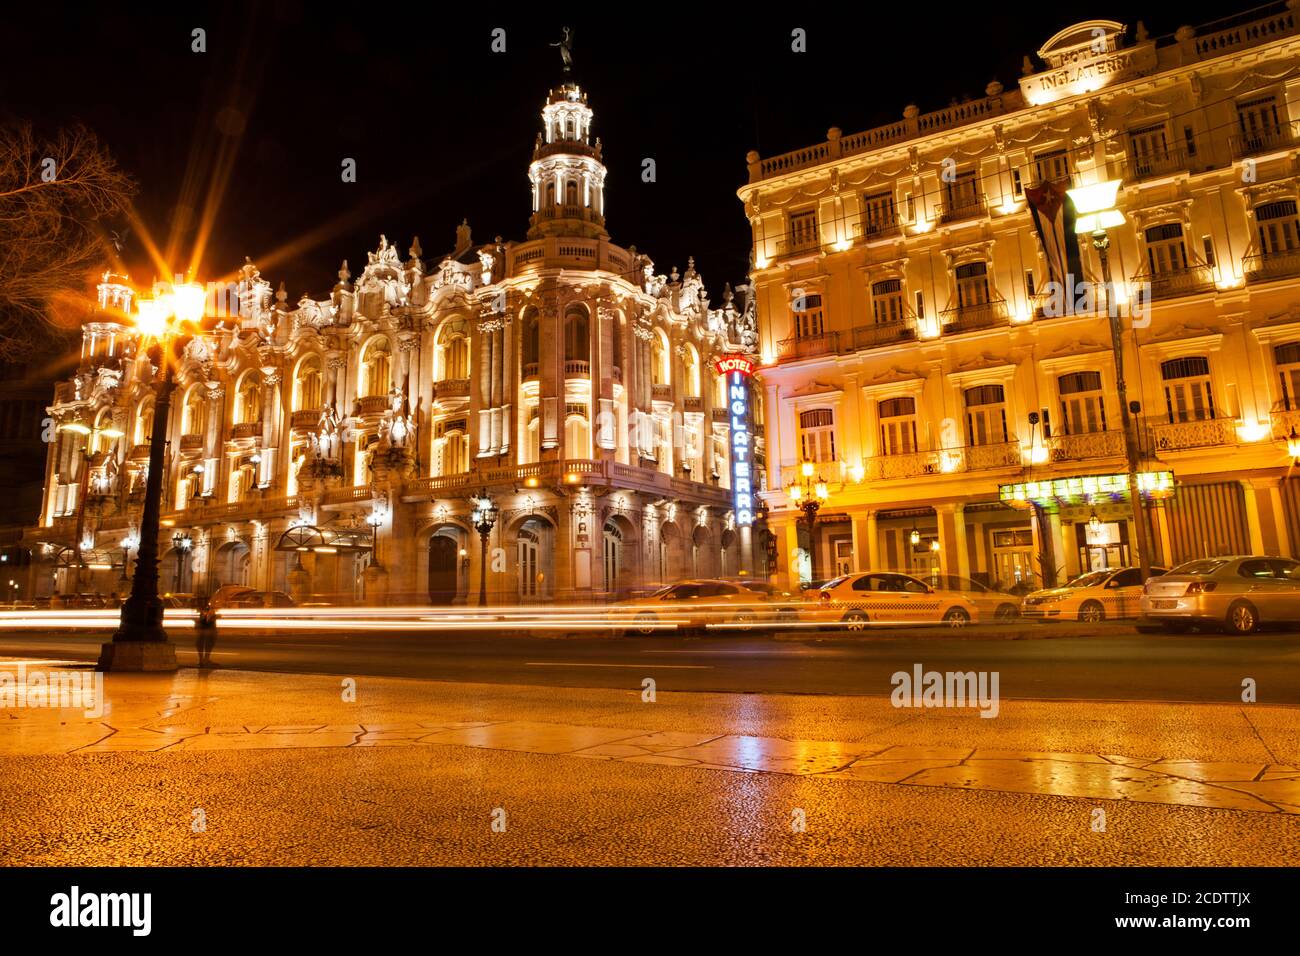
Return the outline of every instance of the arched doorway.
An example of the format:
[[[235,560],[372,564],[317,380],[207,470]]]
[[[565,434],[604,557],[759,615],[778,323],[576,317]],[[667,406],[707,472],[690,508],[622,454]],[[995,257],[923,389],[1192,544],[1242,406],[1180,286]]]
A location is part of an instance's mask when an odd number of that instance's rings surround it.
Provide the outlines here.
[[[619,577],[623,562],[623,535],[621,530],[611,522],[605,525],[603,531],[603,563],[604,573],[603,588],[608,593],[614,593],[619,588]]]
[[[247,586],[249,582],[250,550],[243,541],[230,541],[221,545],[217,550],[213,561],[211,577],[211,586],[213,590],[224,585],[234,585]]]
[[[428,544],[428,567],[427,584],[430,603],[436,605],[448,605],[454,603],[459,593],[459,542],[451,531],[438,531],[431,535]]]
[[[531,603],[547,600],[553,592],[554,529],[549,523],[537,517],[529,517],[520,525],[516,535],[516,549],[518,588],[518,597],[521,603]]]
[[[714,577],[714,554],[711,535],[706,527],[698,524],[693,531],[690,553],[691,572],[694,577]]]

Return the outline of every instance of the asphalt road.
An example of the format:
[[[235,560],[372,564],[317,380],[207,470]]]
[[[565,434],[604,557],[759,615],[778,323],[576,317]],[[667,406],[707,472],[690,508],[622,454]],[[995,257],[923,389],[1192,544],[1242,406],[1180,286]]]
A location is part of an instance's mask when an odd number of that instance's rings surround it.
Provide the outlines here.
[[[571,687],[638,688],[650,676],[661,690],[887,696],[892,689],[891,676],[921,663],[925,670],[998,671],[1003,699],[1145,700],[1238,702],[1246,677],[1256,681],[1260,703],[1300,705],[1300,634],[1275,632],[1250,636],[1138,634],[1132,627],[1113,624],[1092,627],[1021,625],[1014,631],[960,634],[945,630],[899,630],[850,636],[793,633],[777,637],[746,635],[648,637],[495,635],[490,633],[276,633],[222,632],[213,658],[220,666],[259,671],[412,677],[447,681]],[[0,633],[0,655],[94,661],[105,633]],[[194,653],[185,636],[176,637],[182,666],[194,663]]]

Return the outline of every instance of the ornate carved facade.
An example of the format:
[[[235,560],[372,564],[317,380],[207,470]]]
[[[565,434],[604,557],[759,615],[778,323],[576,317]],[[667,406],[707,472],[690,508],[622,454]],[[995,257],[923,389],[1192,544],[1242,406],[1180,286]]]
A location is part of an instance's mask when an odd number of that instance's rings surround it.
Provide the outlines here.
[[[721,307],[713,309],[695,264],[660,275],[649,257],[612,243],[605,228],[604,169],[585,92],[569,83],[550,91],[531,165],[532,213],[527,240],[478,243],[462,222],[450,253],[427,261],[417,239],[404,254],[383,235],[356,280],[345,261],[329,297],[288,302],[247,260],[234,283],[209,298],[219,316],[184,348],[172,401],[164,508],[168,528],[161,580],[183,593],[235,583],[325,600],[451,603],[478,591],[479,541],[470,524],[471,497],[485,490],[500,512],[489,539],[488,590],[500,600],[603,599],[684,576],[748,573],[752,565],[751,529],[734,527],[731,509],[727,401],[711,361],[757,345],[753,315],[726,291]],[[74,378],[59,385],[50,413],[62,427],[51,446],[41,524],[27,534],[48,561],[40,586],[67,591],[80,564],[83,590],[120,590],[123,558],[132,545],[148,455],[156,370],[139,346],[131,317],[136,293],[123,277],[105,275],[95,313],[85,325],[82,361]],[[173,534],[190,536],[189,558],[170,547]]]

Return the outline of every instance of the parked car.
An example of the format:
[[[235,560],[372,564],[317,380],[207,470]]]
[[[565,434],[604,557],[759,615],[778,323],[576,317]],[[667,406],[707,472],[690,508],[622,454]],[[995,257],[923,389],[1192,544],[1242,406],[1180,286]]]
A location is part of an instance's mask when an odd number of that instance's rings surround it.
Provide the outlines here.
[[[1253,555],[1209,558],[1186,562],[1163,576],[1147,582],[1141,601],[1142,619],[1147,622],[1158,622],[1169,631],[1184,631],[1195,625],[1216,625],[1238,634],[1249,634],[1265,623],[1300,623],[1300,562],[1285,558]]]
[[[991,620],[1006,621],[1020,617],[1020,597],[987,586],[969,578],[953,575],[933,575],[922,579],[937,590],[960,593],[971,601],[979,610],[981,620]]]
[[[615,604],[617,619],[632,621],[628,629],[639,634],[651,634],[671,626],[681,629],[703,628],[711,624],[728,624],[745,631],[772,622],[791,623],[799,621],[799,599],[762,582],[751,581],[738,583],[717,579],[697,579],[666,586],[651,594]]]
[[[274,608],[293,607],[297,604],[288,593],[279,590],[267,591],[250,591],[236,595],[228,606],[239,608]]]
[[[1143,583],[1140,568],[1119,568],[1090,571],[1080,575],[1063,586],[1035,591],[1025,596],[1021,608],[1022,617],[1045,620],[1075,620],[1085,622],[1098,622],[1109,619],[1137,618],[1141,612]],[[1153,567],[1151,571],[1153,577],[1165,574],[1168,569]]]
[[[944,623],[956,628],[979,620],[980,614],[976,605],[960,592],[937,589],[910,575],[896,572],[860,572],[839,577],[827,583],[819,592],[818,619],[841,623],[850,630],[864,630],[869,623],[906,624],[923,624]]]
[[[227,584],[219,586],[211,596],[210,603],[212,607],[217,608],[234,606],[239,599],[246,595],[256,593],[256,589],[250,586],[242,585]]]

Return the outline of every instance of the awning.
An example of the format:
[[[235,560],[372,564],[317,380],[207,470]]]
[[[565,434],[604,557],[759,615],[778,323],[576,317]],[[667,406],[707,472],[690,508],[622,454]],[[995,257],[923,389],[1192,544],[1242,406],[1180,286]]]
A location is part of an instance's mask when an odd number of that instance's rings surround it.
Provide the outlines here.
[[[330,553],[346,553],[367,552],[371,551],[370,532],[366,529],[342,528],[338,529],[324,528],[311,525],[300,525],[290,528],[283,533],[274,549],[278,551]]]

